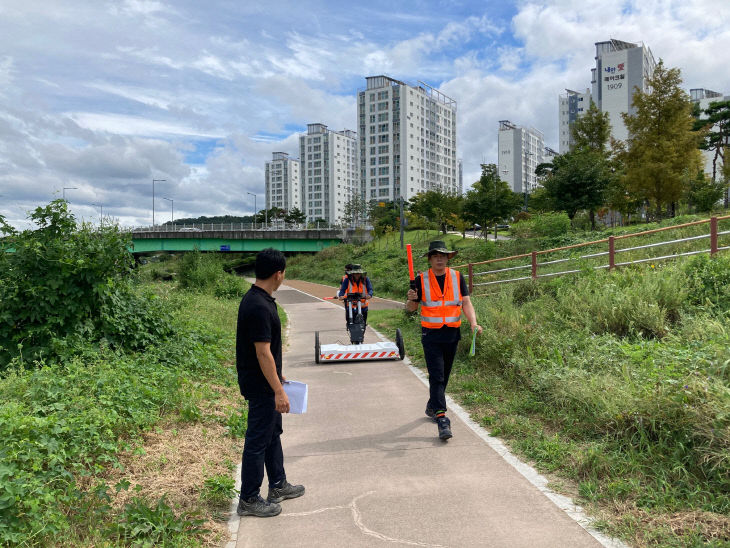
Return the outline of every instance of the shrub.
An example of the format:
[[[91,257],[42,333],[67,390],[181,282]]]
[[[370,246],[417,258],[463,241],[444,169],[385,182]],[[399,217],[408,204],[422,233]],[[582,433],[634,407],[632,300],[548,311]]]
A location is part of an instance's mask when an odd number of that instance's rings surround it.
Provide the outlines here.
[[[709,305],[723,309],[730,309],[730,257],[724,255],[713,258],[704,254],[694,257],[686,263],[684,270],[689,280],[689,298],[692,304],[699,305]]]
[[[189,515],[177,516],[163,496],[155,506],[150,506],[148,502],[142,498],[136,497],[126,504],[122,514],[122,519],[112,527],[109,531],[113,537],[130,544],[148,546],[179,546],[181,542],[190,535],[205,532],[202,526],[205,520]]]
[[[214,288],[213,293],[216,298],[225,299],[240,299],[246,293],[248,286],[244,279],[235,276],[230,274],[225,274],[219,278],[218,282]]]
[[[224,274],[222,263],[219,256],[211,253],[205,254],[201,253],[197,248],[193,251],[185,254],[180,261],[179,268],[179,286],[184,289],[203,291],[206,292],[215,287]]]
[[[228,504],[232,498],[236,495],[235,482],[232,476],[224,474],[218,474],[204,479],[204,483],[200,498],[215,505],[219,506]]]
[[[87,224],[78,227],[64,200],[56,200],[44,207],[38,207],[29,217],[39,228],[16,233],[3,224],[0,229],[8,235],[4,244],[14,247],[13,253],[0,252],[0,368],[5,367],[14,356],[21,355],[25,360],[53,359],[55,342],[70,337],[84,337],[90,340],[97,340],[106,335],[117,345],[141,348],[151,340],[142,331],[161,323],[153,336],[160,336],[167,331],[159,314],[160,309],[150,299],[135,296],[132,284],[128,281],[133,267],[129,235],[123,234],[117,226],[109,225],[97,228]]]

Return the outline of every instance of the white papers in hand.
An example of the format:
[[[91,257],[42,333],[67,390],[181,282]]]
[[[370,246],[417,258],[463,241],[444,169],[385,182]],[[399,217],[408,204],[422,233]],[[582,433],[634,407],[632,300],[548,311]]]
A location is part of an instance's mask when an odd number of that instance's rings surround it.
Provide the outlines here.
[[[295,381],[284,381],[283,387],[289,399],[290,405],[290,413],[295,414],[300,414],[305,413],[307,409],[308,391],[308,386],[307,384]]]

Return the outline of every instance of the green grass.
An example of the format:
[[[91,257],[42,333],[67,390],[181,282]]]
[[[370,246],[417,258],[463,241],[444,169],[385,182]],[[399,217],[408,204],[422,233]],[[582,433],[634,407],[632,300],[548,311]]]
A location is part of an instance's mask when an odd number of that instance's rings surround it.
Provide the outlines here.
[[[171,418],[181,423],[223,421],[233,437],[243,434],[241,422],[232,415],[242,415],[245,432],[245,409],[232,410],[228,419],[205,415],[206,403],[220,397],[210,385],[226,386],[237,393],[235,370],[230,367],[235,353],[235,325],[239,299],[221,299],[210,294],[175,290],[171,284],[156,284],[150,286],[173,316],[174,335],[140,353],[122,353],[102,346],[76,344],[72,359],[43,367],[14,365],[0,377],[0,498],[0,545],[21,545],[136,544],[180,546],[199,545],[203,531],[200,514],[177,515],[165,500],[134,499],[119,514],[112,509],[103,479],[106,468],[117,465],[120,451],[141,447],[141,433]],[[216,477],[201,487],[204,503],[222,498],[227,483]]]

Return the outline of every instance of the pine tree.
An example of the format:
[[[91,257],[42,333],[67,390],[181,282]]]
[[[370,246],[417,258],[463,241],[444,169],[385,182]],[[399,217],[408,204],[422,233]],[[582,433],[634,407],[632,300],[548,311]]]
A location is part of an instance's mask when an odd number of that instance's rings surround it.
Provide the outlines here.
[[[727,186],[730,182],[725,174],[728,162],[727,152],[730,145],[730,101],[718,101],[710,103],[708,107],[701,112],[695,122],[695,129],[704,131],[702,142],[700,146],[703,150],[714,151],[712,163],[712,181],[717,182],[718,164],[718,158],[722,163],[720,169],[722,182],[725,186],[724,194],[725,198],[725,207],[728,207],[728,195]],[[705,114],[707,116],[702,119],[701,114]]]
[[[678,201],[684,193],[683,175],[696,172],[701,165],[701,155],[698,148],[699,136],[693,129],[692,105],[688,94],[679,87],[682,81],[679,68],[666,68],[661,59],[648,82],[649,91],[636,90],[632,104],[636,113],[632,115],[623,112],[622,116],[629,133],[626,151],[624,155],[626,186],[632,195],[641,197],[654,206],[658,218],[662,217],[662,208]]]

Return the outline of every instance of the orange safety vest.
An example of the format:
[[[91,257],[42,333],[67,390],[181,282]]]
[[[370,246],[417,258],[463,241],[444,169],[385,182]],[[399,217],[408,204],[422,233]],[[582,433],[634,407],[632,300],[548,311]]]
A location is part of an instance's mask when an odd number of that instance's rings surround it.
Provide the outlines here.
[[[361,278],[360,282],[356,284],[349,278],[349,283],[348,288],[344,296],[346,296],[350,293],[362,293],[363,295],[367,295],[366,287],[364,282],[364,278]],[[360,300],[361,304],[361,308],[368,307],[368,299],[364,298]],[[353,302],[349,304],[352,308],[356,308],[356,304],[357,303]]]
[[[428,272],[428,276],[421,274],[422,303],[421,310],[421,325],[426,328],[438,329],[445,325],[449,327],[460,327],[461,323],[462,299],[460,288],[460,273],[456,270],[446,268],[443,293],[431,268]]]

